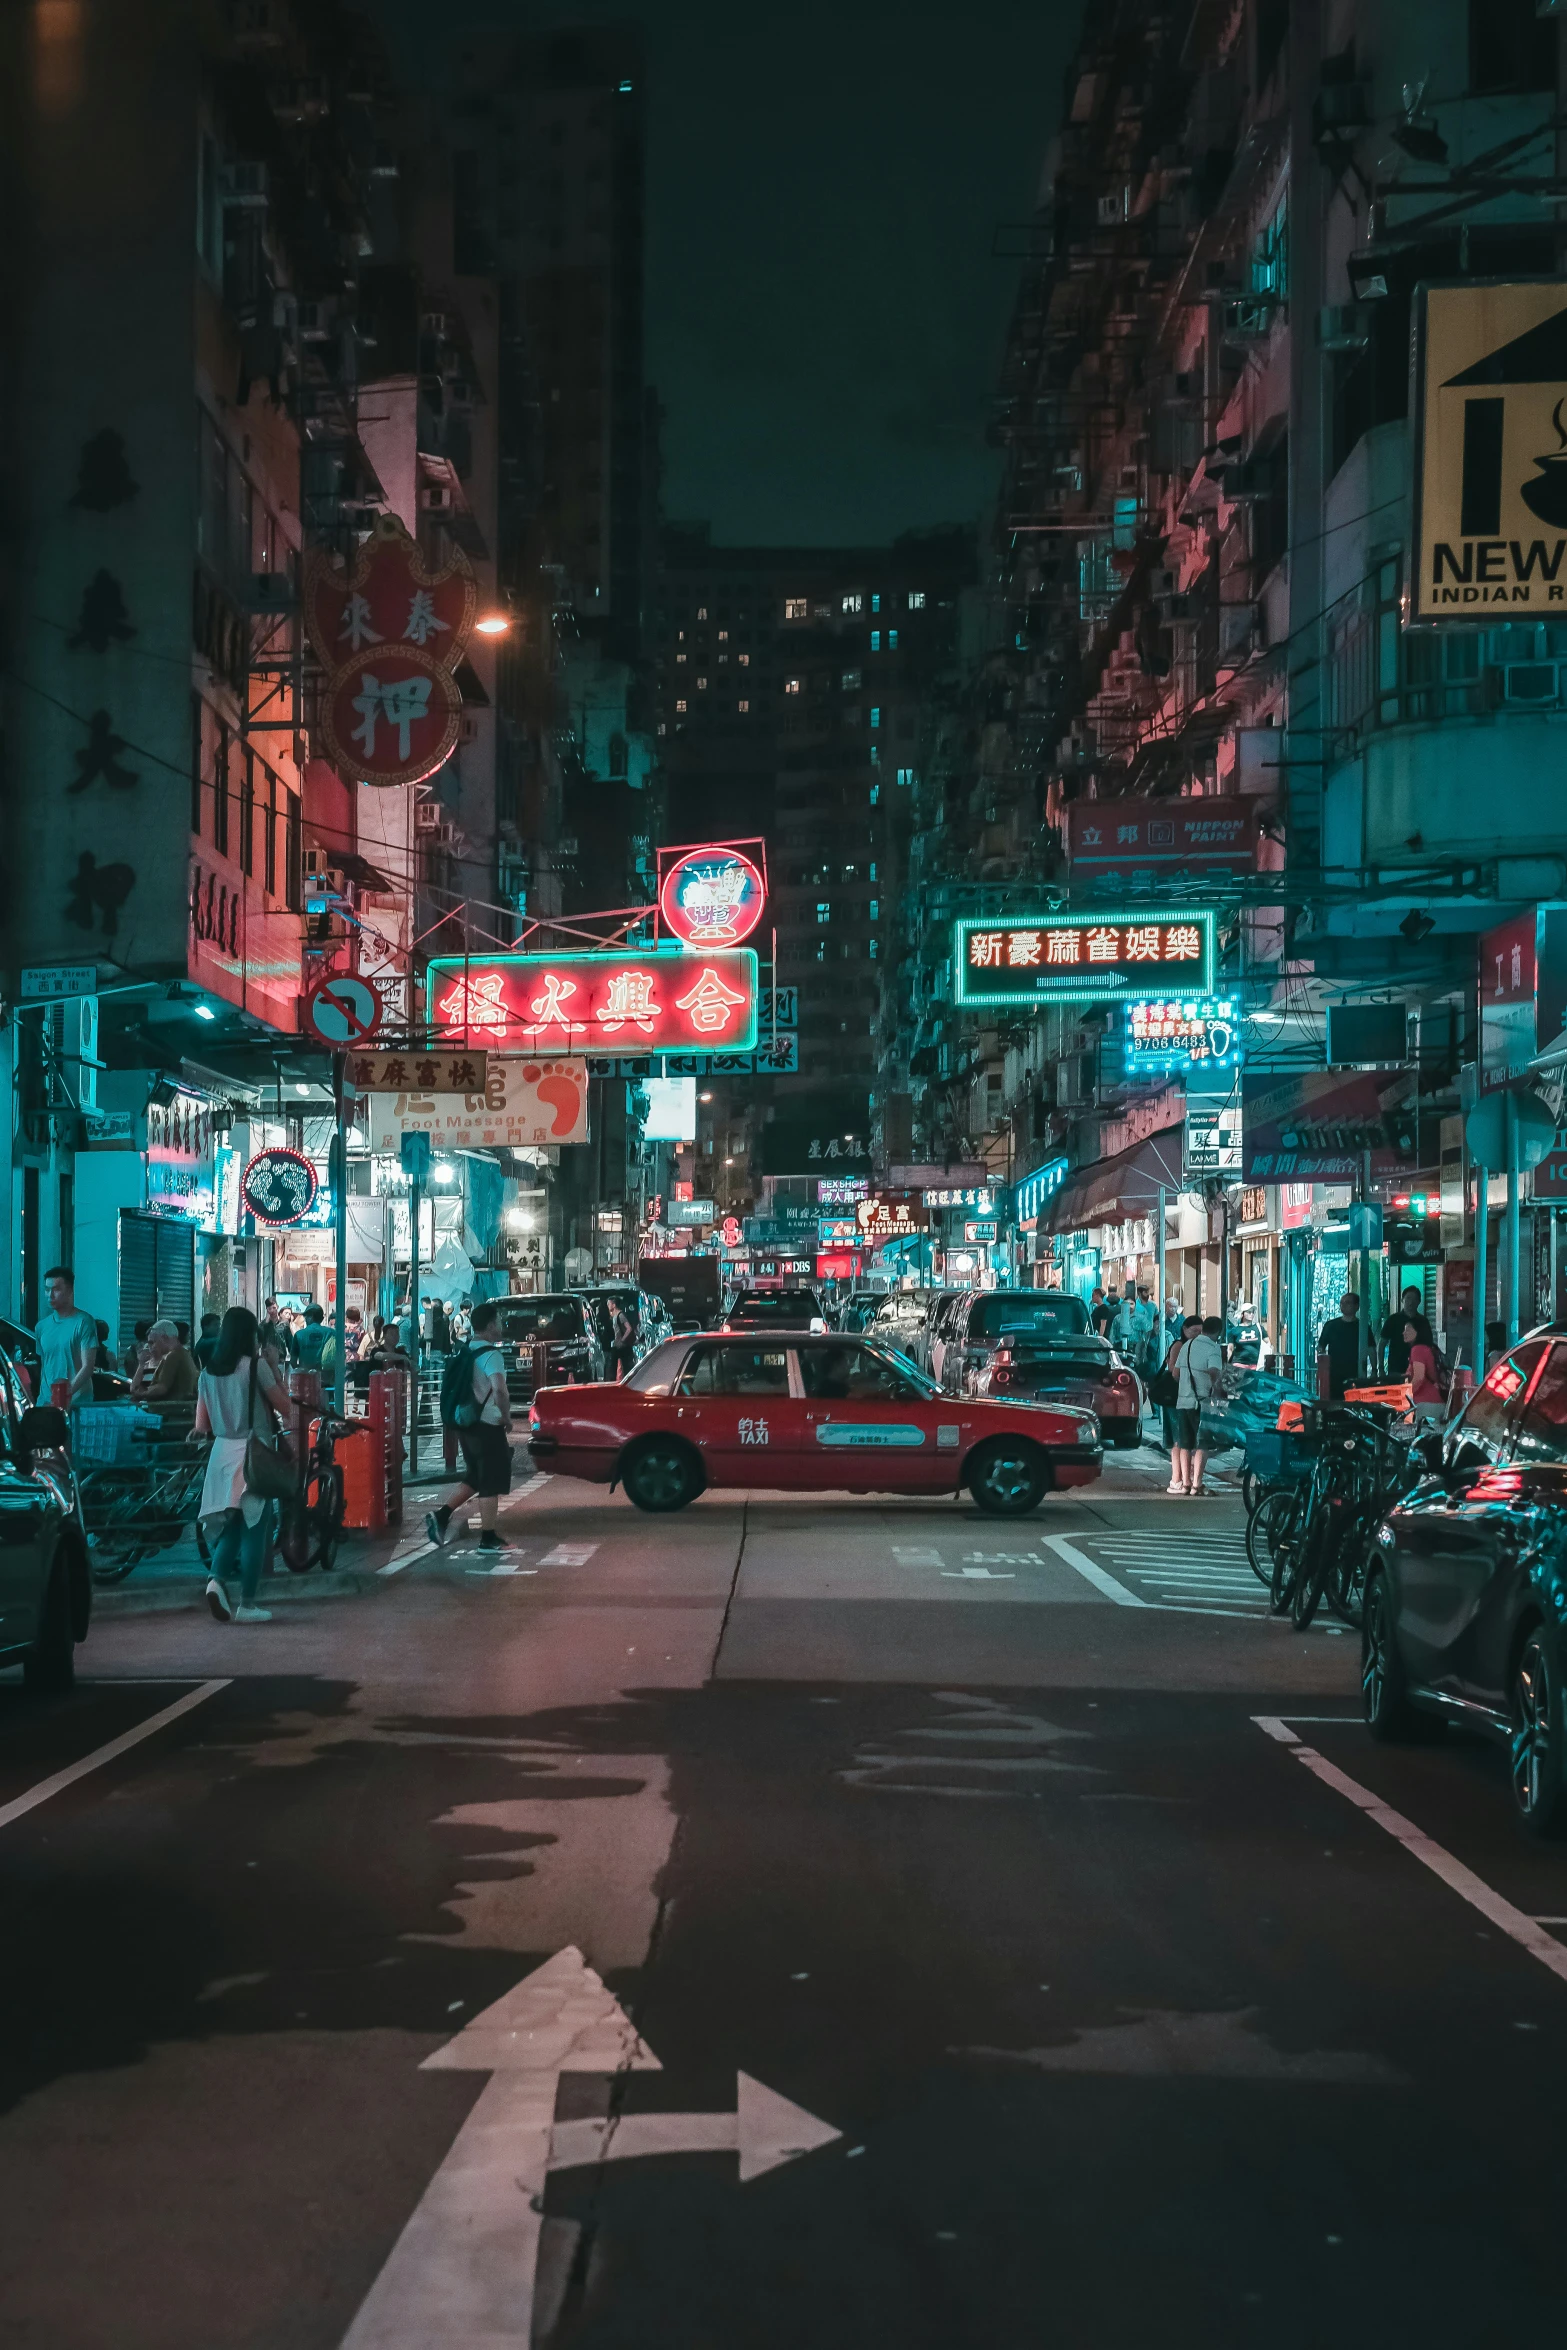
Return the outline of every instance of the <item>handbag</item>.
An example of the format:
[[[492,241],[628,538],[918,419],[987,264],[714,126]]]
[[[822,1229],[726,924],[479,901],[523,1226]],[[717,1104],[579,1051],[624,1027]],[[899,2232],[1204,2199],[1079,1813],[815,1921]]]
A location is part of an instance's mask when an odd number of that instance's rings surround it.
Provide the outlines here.
[[[254,1431],[254,1426],[258,1357],[253,1354],[251,1361],[247,1422],[249,1428],[244,1463],[244,1477],[247,1490],[261,1500],[283,1499],[294,1493],[296,1481],[292,1458],[278,1446],[268,1442]]]
[[[1178,1377],[1170,1366],[1178,1352],[1181,1343],[1178,1339],[1172,1345],[1160,1368],[1153,1373],[1148,1382],[1148,1393],[1151,1403],[1161,1408],[1175,1408],[1180,1390]]]

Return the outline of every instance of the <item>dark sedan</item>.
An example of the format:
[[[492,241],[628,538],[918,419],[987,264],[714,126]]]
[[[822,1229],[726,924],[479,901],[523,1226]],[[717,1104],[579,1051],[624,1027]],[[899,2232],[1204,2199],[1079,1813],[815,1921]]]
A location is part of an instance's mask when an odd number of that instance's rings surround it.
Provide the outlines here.
[[[507,1387],[514,1405],[529,1401],[537,1385],[601,1380],[606,1364],[589,1305],[582,1293],[572,1292],[509,1297],[498,1300],[501,1348],[506,1360]]]
[[[724,1331],[779,1330],[825,1332],[827,1326],[822,1300],[812,1291],[804,1289],[757,1289],[738,1292],[724,1315],[721,1327]]]
[[[1368,1567],[1362,1650],[1363,1713],[1372,1736],[1386,1741],[1412,1735],[1435,1719],[1464,1721],[1507,1746],[1514,1805],[1525,1827],[1544,1836],[1567,1826],[1567,1743],[1564,1739],[1563,1673],[1567,1658],[1567,1340],[1548,1334],[1527,1338],[1494,1365],[1452,1430],[1423,1440],[1424,1475],[1379,1523]]]
[[[92,1611],[86,1543],[66,1445],[65,1415],[51,1408],[31,1406],[12,1359],[0,1349],[0,1667],[21,1663],[28,1686],[40,1692],[63,1693],[74,1684],[74,1647],[86,1637]]]
[[[1106,1445],[1133,1449],[1142,1442],[1142,1390],[1137,1376],[1112,1345],[1090,1328],[1087,1307],[1079,1297],[1056,1289],[978,1292],[966,1301],[946,1332],[940,1376],[948,1391],[1000,1400],[1049,1401],[1094,1411]]]

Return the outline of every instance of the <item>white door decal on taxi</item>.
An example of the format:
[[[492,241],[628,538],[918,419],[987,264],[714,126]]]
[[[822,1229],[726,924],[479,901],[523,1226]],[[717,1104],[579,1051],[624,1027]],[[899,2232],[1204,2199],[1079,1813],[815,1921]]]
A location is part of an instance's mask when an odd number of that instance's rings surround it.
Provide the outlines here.
[[[818,1444],[831,1447],[877,1447],[920,1448],[925,1442],[925,1433],[918,1425],[894,1423],[859,1423],[832,1421],[817,1422],[815,1433]]]

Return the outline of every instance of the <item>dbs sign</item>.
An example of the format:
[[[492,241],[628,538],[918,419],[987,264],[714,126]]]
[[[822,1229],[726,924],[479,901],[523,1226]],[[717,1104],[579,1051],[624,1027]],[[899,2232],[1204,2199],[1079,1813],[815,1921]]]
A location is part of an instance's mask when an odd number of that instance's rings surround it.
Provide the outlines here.
[[[549,955],[494,955],[431,960],[427,976],[428,1023],[433,1033],[470,1044],[549,1052],[581,1051],[626,1055],[699,1049],[754,1050],[757,1024],[758,968],[754,951],[716,948],[709,951],[632,955],[623,951]]]

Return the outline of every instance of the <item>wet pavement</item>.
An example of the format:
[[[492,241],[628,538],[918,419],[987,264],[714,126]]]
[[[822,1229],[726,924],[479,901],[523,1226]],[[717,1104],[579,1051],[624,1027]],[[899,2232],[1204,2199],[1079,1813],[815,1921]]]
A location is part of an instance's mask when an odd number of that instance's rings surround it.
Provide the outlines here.
[[[270,1626],[218,1626],[180,1590],[137,1607],[134,1577],[99,1613],[72,1700],[37,1701],[0,1676],[0,2001],[0,2343],[8,2350],[358,2350],[896,2345],[1470,2343],[1556,2316],[1557,2099],[1567,2067],[1567,1862],[1514,1828],[1501,1758],[1466,1740],[1373,1750],[1357,1722],[1358,1642],[1329,1623],[1300,1635],[1266,1617],[1243,1563],[1239,1501],[1171,1502],[1151,1452],[1009,1527],[956,1503],[714,1495],[669,1520],[555,1479],[515,1496],[499,1573],[465,1541],[433,1553],[418,1526],[350,1551],[343,1605],[316,1606],[280,1577]]]

